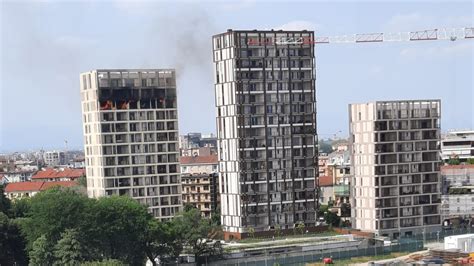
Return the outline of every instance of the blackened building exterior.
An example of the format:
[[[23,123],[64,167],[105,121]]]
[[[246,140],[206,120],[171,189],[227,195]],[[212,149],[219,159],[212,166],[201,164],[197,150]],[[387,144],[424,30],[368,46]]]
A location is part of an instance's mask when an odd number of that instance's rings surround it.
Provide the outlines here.
[[[316,199],[317,151],[314,44],[314,31],[235,31],[231,30],[213,37],[213,51],[215,75],[215,87],[217,119],[220,190],[221,194],[221,219],[226,236],[240,238],[250,231],[260,232],[276,229],[291,229],[302,222],[308,227],[315,226],[317,203]]]

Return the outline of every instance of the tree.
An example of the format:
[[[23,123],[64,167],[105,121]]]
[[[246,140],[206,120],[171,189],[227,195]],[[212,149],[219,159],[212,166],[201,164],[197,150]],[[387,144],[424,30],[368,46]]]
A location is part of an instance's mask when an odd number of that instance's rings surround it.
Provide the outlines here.
[[[67,229],[61,234],[62,238],[56,243],[54,250],[54,254],[55,260],[54,264],[59,266],[61,265],[70,266],[74,266],[80,264],[83,260],[83,249],[82,245],[79,240],[78,232],[74,229]]]
[[[222,225],[221,224],[221,213],[219,204],[216,209],[212,211],[211,216],[211,220],[213,225],[218,226]]]
[[[39,193],[30,200],[27,218],[21,219],[21,224],[22,230],[25,234],[28,241],[28,245],[30,249],[33,242],[43,235],[49,239],[51,243],[55,243],[61,238],[61,234],[67,229],[74,229],[79,227],[86,219],[86,215],[89,211],[88,209],[92,201],[85,196],[70,189],[58,188],[54,188]]]
[[[296,227],[296,231],[299,233],[303,235],[305,231],[305,224],[302,222],[298,222]]]
[[[339,226],[341,219],[338,215],[331,211],[326,211],[324,214],[324,218],[327,224],[333,226]]]
[[[50,242],[44,234],[37,239],[33,242],[32,249],[29,254],[30,260],[30,265],[36,266],[36,265],[40,266],[47,265],[52,265],[54,260],[53,254],[52,254],[50,246]]]
[[[20,230],[18,226],[14,220],[8,218],[7,215],[0,211],[0,265],[28,265],[28,257],[26,253],[26,241],[22,236]]]
[[[468,158],[467,160],[467,164],[474,165],[474,158]]]
[[[0,212],[2,212],[6,214],[8,214],[9,209],[10,211],[11,204],[10,200],[5,196],[4,191],[3,185],[0,185]]]
[[[77,182],[79,185],[84,187],[87,188],[87,180],[86,176],[82,176],[78,178],[77,181]]]
[[[250,226],[249,228],[248,226],[248,233],[251,238],[254,238],[255,236],[255,230],[254,228]]]
[[[146,256],[144,248],[147,239],[146,234],[149,223],[152,218],[145,206],[140,204],[135,200],[131,198],[123,196],[113,196],[109,197],[104,197],[94,201],[86,219],[86,222],[81,229],[81,233],[84,233],[89,236],[89,243],[95,246],[104,259],[117,259],[127,264],[134,265],[141,265],[144,263]]]
[[[459,165],[460,163],[459,157],[456,155],[452,155],[447,162],[450,165]]]
[[[180,241],[177,237],[178,233],[170,222],[161,222],[155,219],[153,219],[149,222],[146,235],[147,239],[145,243],[145,252],[148,258],[153,265],[157,265],[155,261],[157,258],[162,262],[169,261],[173,261],[178,257],[182,250],[182,245]]]
[[[219,246],[210,240],[210,233],[213,229],[210,220],[203,218],[199,210],[195,208],[193,208],[183,212],[172,220],[173,226],[177,229],[176,232],[180,232],[178,236],[182,242],[183,246],[191,253],[195,256],[196,263],[200,265],[204,256],[219,256]]]
[[[342,203],[341,206],[341,217],[351,217],[351,207],[349,203]]]
[[[10,214],[12,218],[21,218],[26,217],[27,213],[28,213],[30,208],[30,204],[31,198],[27,197],[23,198],[14,200],[12,203],[10,211]]]
[[[330,141],[325,141],[321,140],[320,142],[319,140],[319,150],[321,153],[325,153],[328,154],[334,151],[333,150],[333,149]]]
[[[280,237],[282,233],[281,230],[281,226],[278,224],[276,224],[274,228],[275,228],[275,233],[276,237]]]

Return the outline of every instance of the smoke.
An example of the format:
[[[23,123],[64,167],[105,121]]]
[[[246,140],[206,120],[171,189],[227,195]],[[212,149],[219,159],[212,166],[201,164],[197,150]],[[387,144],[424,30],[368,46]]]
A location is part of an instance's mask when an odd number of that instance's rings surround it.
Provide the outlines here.
[[[212,35],[216,33],[216,27],[214,23],[211,19],[211,15],[200,7],[187,4],[185,8],[180,9],[176,14],[157,14],[152,21],[152,25],[147,35],[155,37],[151,41],[156,44],[156,48],[161,49],[163,42],[167,43],[167,51],[160,51],[161,53],[165,52],[170,57],[167,61],[177,70],[178,79],[186,72],[198,72],[203,75],[208,75],[212,73],[212,44],[211,39]]]

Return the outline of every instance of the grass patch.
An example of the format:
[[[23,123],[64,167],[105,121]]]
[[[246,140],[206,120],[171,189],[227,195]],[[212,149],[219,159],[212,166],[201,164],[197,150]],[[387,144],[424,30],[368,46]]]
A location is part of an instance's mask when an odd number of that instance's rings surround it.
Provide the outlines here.
[[[348,259],[344,259],[334,260],[334,264],[332,265],[348,265],[360,263],[366,263],[372,261],[384,260],[388,259],[392,259],[410,254],[410,252],[392,252],[394,253],[380,255],[372,256],[367,256],[355,257]],[[321,262],[316,262],[318,263],[309,263],[305,265],[307,266],[321,266],[326,265]]]

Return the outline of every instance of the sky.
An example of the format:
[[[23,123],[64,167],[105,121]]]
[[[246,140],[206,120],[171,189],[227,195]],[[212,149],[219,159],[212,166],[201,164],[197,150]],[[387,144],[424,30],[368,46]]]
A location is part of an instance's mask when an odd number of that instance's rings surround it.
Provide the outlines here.
[[[0,1],[0,152],[40,149],[65,149],[65,139],[70,149],[83,147],[79,86],[79,74],[93,69],[106,68],[177,68],[179,126],[180,134],[191,132],[215,133],[214,78],[212,67],[211,36],[232,29],[261,29],[314,30],[317,36],[335,36],[359,33],[416,31],[425,29],[474,27],[474,1],[327,1],[197,1]],[[345,137],[348,133],[348,104],[381,100],[414,99],[442,99],[442,130],[474,129],[474,39],[450,41],[391,42],[362,44],[321,44],[316,46],[316,75],[318,131],[320,138]]]

